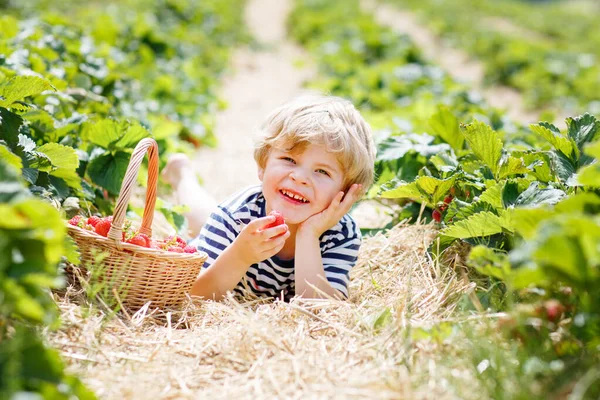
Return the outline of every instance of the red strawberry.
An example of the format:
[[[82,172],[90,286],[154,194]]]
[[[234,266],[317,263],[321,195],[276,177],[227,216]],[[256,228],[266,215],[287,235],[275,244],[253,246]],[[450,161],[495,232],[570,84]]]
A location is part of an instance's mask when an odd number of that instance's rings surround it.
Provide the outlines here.
[[[192,246],[186,245],[183,250],[184,250],[184,253],[187,253],[192,254],[197,252],[197,250],[196,248]]]
[[[432,216],[435,221],[439,223],[441,221],[442,217],[442,216],[439,210],[435,209],[432,213]]]
[[[557,299],[551,299],[544,302],[544,306],[548,320],[554,322],[558,321],[565,310],[565,308]]]
[[[145,243],[145,247],[150,247],[152,241],[146,234],[140,233],[136,236],[138,236],[144,239],[146,244]]]
[[[171,246],[167,248],[167,251],[179,253],[183,253],[184,251],[184,249],[178,246]]]
[[[109,231],[111,227],[111,222],[105,219],[100,220],[95,227],[95,232],[100,235],[106,237],[107,237]]]
[[[449,204],[453,199],[453,195],[449,194],[451,195],[446,196],[444,199],[444,203]]]
[[[100,223],[101,218],[97,216],[92,216],[88,218],[87,223],[88,224],[93,226],[94,227],[96,226],[99,221]]]
[[[176,235],[172,236],[168,236],[164,241],[170,244],[176,245],[183,248],[184,247],[187,245],[187,242],[182,238]]]
[[[78,226],[80,221],[81,221],[82,217],[81,215],[75,215],[75,216],[71,218],[68,222],[70,224],[74,226]]]
[[[132,244],[143,247],[149,247],[147,246],[148,240],[147,242],[147,237],[145,234],[146,238],[141,235],[135,235],[135,236],[125,242]]]
[[[266,229],[274,227],[280,225],[284,223],[284,218],[282,213],[276,210],[274,210],[269,213],[269,216],[273,216],[275,217],[275,221],[263,227],[263,230]]]

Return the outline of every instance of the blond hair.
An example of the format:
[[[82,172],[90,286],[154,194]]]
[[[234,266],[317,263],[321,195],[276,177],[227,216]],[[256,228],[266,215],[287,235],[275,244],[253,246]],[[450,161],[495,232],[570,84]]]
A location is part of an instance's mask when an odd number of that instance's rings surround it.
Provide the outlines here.
[[[350,101],[334,96],[312,95],[304,95],[293,99],[273,111],[267,118],[259,130],[254,152],[254,158],[260,168],[265,168],[268,156],[272,148],[291,150],[301,149],[308,144],[324,145],[328,152],[336,153],[338,160],[344,171],[344,191],[353,183],[362,184],[364,193],[372,183],[374,178],[374,165],[376,152],[370,127]]]

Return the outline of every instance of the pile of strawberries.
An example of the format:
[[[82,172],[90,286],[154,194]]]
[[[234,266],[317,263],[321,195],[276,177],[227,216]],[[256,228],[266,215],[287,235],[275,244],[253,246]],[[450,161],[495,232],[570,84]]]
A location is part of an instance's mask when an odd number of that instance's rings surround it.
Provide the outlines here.
[[[196,248],[188,245],[184,239],[176,235],[170,236],[161,240],[151,239],[146,235],[132,229],[131,221],[125,220],[122,236],[122,241],[131,244],[143,247],[164,250],[179,253],[188,253],[190,254],[198,252]],[[94,232],[100,236],[107,237],[109,230],[110,230],[113,218],[112,216],[104,217],[92,216],[86,219],[84,216],[76,215],[67,222],[72,225]]]

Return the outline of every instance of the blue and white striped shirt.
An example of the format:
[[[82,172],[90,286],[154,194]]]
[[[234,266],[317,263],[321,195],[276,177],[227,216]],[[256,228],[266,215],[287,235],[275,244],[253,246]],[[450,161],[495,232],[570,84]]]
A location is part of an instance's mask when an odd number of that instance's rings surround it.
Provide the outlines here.
[[[217,258],[234,240],[248,222],[266,215],[264,198],[261,185],[255,185],[239,191],[223,202],[210,216],[197,238],[190,243],[209,255],[203,268],[211,266]],[[339,222],[320,237],[320,247],[326,278],[330,284],[347,298],[348,292],[349,272],[356,262],[361,241],[361,233],[353,219],[346,213]],[[234,289],[235,293],[243,296],[248,290],[260,297],[277,297],[289,301],[295,294],[294,260],[283,260],[275,256],[250,266],[245,276]]]

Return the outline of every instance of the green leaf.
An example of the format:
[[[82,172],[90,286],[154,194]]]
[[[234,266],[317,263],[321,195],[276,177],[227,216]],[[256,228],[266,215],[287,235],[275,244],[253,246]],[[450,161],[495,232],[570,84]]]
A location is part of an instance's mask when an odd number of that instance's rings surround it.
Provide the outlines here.
[[[537,233],[538,227],[541,222],[552,218],[557,213],[551,209],[543,207],[539,207],[537,208],[521,208],[509,210],[512,215],[512,220],[514,225],[515,231],[525,238],[530,239],[534,237]]]
[[[469,146],[475,155],[491,170],[496,178],[499,168],[499,164],[502,154],[503,144],[498,133],[492,130],[492,128],[484,123],[475,120],[472,124],[465,125],[463,132]]]
[[[17,101],[25,99],[27,97],[37,95],[47,90],[56,90],[48,80],[35,76],[15,76],[0,86],[0,107],[9,108]]]
[[[9,147],[13,149],[17,145],[19,141],[18,137],[20,128],[23,124],[23,120],[22,117],[9,111],[6,108],[0,107],[0,138],[4,139],[7,143]]]
[[[448,107],[440,106],[437,113],[436,113],[428,120],[429,124],[437,135],[450,145],[454,150],[459,151],[463,148],[464,142],[464,137],[461,133],[458,119],[451,112]]]
[[[584,145],[594,140],[600,132],[600,122],[593,115],[586,113],[586,114],[572,118],[570,117],[566,119],[568,130],[568,136],[576,143],[578,148],[582,149]]]
[[[540,189],[538,181],[531,183],[530,187],[519,195],[514,204],[516,206],[526,206],[533,207],[545,204],[552,205],[557,203],[566,196],[565,192],[558,189],[548,188]]]
[[[132,123],[128,121],[123,121],[119,122],[111,119],[105,119],[95,122],[89,122],[84,124],[84,129],[83,134],[84,140],[87,140],[103,148],[111,150],[121,150],[133,148],[142,139],[150,136],[150,133],[137,122]]]
[[[393,136],[386,139],[383,142],[379,144],[377,160],[380,161],[391,161],[403,158],[408,152],[413,151],[423,156],[428,157],[451,149],[447,144],[432,144],[434,139],[432,136],[424,134],[405,134],[400,136]]]
[[[500,217],[490,212],[482,212],[473,215],[464,220],[458,221],[453,225],[446,228],[441,231],[442,234],[453,238],[462,239],[488,236],[505,232],[512,232],[514,229],[512,223],[510,213],[503,213]]]
[[[387,185],[382,186],[382,190],[381,197],[386,198],[405,198],[422,199],[426,200],[431,204],[435,204],[443,199],[455,182],[455,176],[444,180],[428,176],[420,176],[414,182],[410,183],[399,181],[394,181]]]
[[[504,186],[504,182],[499,182],[485,190],[479,197],[479,202],[485,202],[493,206],[494,208],[501,209],[504,207],[502,200],[502,193]]]
[[[560,180],[561,182],[566,183],[574,176],[577,170],[577,165],[561,152],[552,151],[548,153],[551,162],[552,168],[556,175]]]
[[[585,153],[591,156],[596,158],[595,162],[582,168],[578,171],[577,178],[577,182],[582,185],[589,187],[596,188],[600,187],[600,140],[585,147]]]
[[[529,125],[533,131],[541,136],[551,144],[554,148],[556,150],[560,152],[565,156],[574,161],[578,158],[578,153],[576,143],[572,139],[561,134],[558,128],[552,124],[541,122],[542,123]]]
[[[522,158],[517,158],[512,156],[508,156],[502,161],[498,176],[498,179],[502,179],[511,175],[522,174],[526,174],[531,172],[526,166]]]
[[[123,152],[118,152],[114,155],[107,152],[93,159],[88,165],[87,172],[93,182],[107,189],[111,194],[116,195],[120,192],[121,185],[130,160],[130,154]]]
[[[591,192],[580,192],[575,195],[567,198],[563,200],[555,206],[556,213],[576,213],[596,215],[600,213],[600,196]]]
[[[71,187],[81,190],[81,179],[76,171],[79,166],[79,162],[76,150],[72,147],[61,145],[57,143],[48,143],[41,146],[37,149],[38,152],[46,155],[52,164],[53,168],[49,173],[54,176],[63,179]]]
[[[13,167],[18,170],[21,170],[23,167],[22,161],[20,157],[10,151],[10,149],[5,146],[1,144],[0,145],[0,158],[4,160],[5,162]]]

